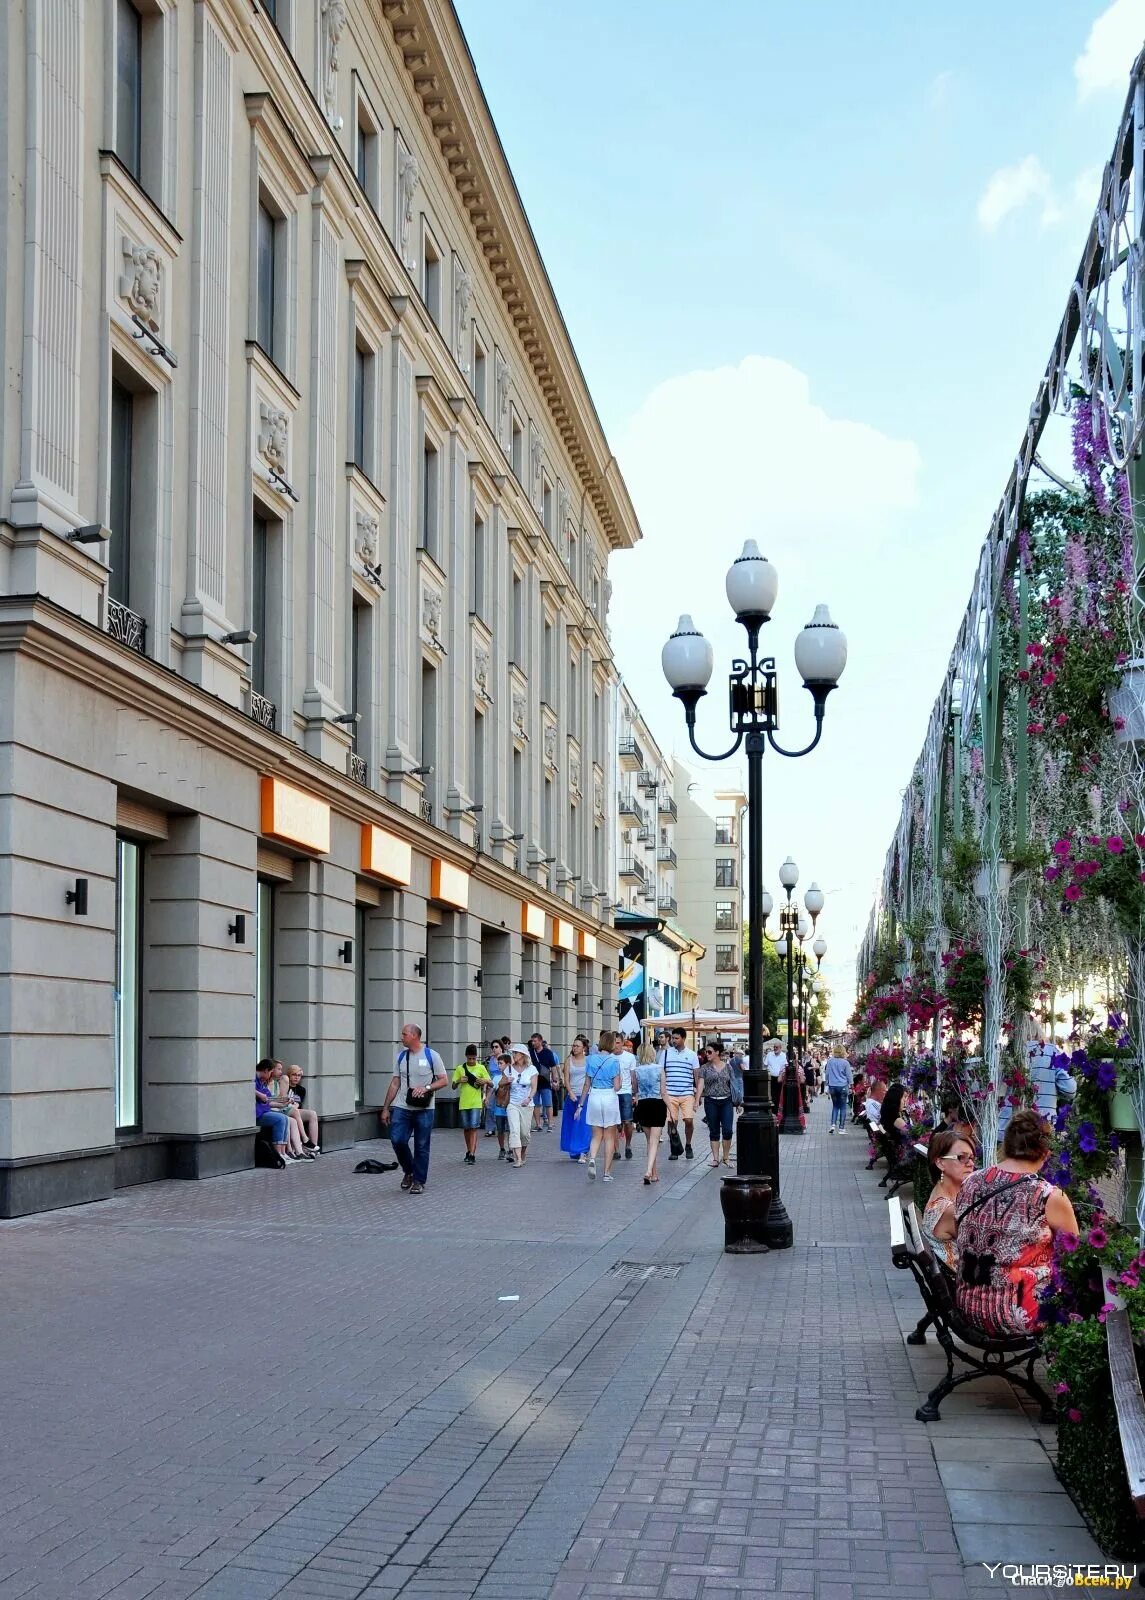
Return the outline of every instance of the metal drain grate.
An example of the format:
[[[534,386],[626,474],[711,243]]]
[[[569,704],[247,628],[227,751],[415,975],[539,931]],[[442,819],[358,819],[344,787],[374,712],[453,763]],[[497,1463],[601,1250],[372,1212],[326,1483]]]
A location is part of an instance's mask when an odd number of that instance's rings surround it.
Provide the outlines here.
[[[631,1261],[622,1261],[614,1264],[608,1275],[647,1282],[653,1278],[677,1278],[687,1261],[652,1263],[647,1263]]]

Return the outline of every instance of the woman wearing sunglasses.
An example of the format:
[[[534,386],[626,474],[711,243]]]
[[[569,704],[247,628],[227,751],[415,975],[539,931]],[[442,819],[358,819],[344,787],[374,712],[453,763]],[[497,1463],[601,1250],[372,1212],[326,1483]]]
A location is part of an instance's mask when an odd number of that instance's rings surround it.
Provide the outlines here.
[[[921,1221],[921,1229],[925,1241],[939,1263],[953,1275],[957,1272],[955,1204],[964,1181],[974,1168],[974,1155],[970,1143],[955,1131],[943,1130],[932,1135],[928,1148],[928,1162],[937,1179],[926,1204]]]

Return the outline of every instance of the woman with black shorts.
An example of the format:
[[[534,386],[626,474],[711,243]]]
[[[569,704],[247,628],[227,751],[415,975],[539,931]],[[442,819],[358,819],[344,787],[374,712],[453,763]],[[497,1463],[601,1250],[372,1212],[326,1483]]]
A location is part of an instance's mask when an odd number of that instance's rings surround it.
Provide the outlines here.
[[[637,1097],[634,1109],[635,1124],[644,1130],[647,1141],[647,1159],[643,1183],[649,1185],[660,1180],[656,1170],[661,1134],[667,1119],[667,1107],[661,1096],[661,1069],[654,1052],[646,1045],[641,1051],[633,1076],[633,1086]]]

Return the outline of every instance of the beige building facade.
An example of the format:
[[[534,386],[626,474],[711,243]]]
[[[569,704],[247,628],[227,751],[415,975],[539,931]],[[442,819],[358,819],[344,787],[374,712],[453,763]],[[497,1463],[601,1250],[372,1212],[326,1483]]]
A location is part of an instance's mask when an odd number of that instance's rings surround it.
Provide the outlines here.
[[[738,789],[707,790],[700,775],[677,758],[674,764],[676,802],[678,814],[675,827],[676,875],[679,921],[704,948],[704,955],[696,962],[695,979],[701,1009],[746,1010],[744,939],[744,884],[746,795]]]
[[[251,1164],[254,1059],[268,1053],[303,1063],[328,1146],[373,1133],[403,1019],[416,1019],[449,1062],[470,1042],[537,1025],[560,1045],[614,1011],[614,671],[607,632],[608,561],[641,533],[563,324],[452,7],[439,0],[21,0],[0,9],[6,263],[0,336],[6,380],[0,417],[0,1185],[0,1216],[92,1199],[148,1177],[205,1175]]]
[[[675,888],[676,857],[675,840],[676,809],[672,760],[662,753],[626,684],[619,682],[616,693],[616,841],[617,903],[644,916],[674,918],[677,911]]]

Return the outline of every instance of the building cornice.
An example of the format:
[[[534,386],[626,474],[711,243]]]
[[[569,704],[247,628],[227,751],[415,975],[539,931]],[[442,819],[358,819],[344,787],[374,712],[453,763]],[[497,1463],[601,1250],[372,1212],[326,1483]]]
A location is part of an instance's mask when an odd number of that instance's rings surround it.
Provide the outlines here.
[[[491,115],[455,10],[448,0],[374,0],[390,26],[399,57],[469,219],[474,237],[556,427],[612,549],[630,549],[642,534],[621,472],[609,447]]]

